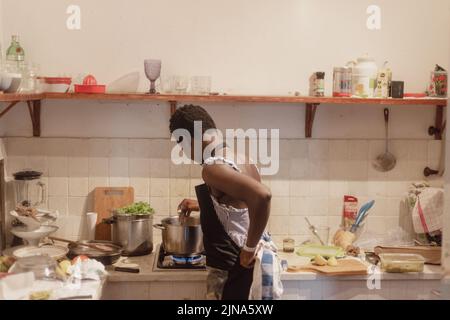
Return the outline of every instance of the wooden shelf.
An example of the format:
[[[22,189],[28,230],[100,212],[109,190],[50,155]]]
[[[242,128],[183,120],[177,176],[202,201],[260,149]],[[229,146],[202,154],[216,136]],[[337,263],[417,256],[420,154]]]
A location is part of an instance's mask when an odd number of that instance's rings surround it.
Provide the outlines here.
[[[347,98],[325,97],[291,96],[225,95],[195,95],[185,94],[181,95],[171,94],[122,93],[87,94],[67,93],[42,93],[38,94],[0,94],[0,102],[9,102],[10,104],[2,111],[0,111],[0,118],[6,114],[13,107],[20,102],[27,102],[33,124],[33,133],[36,137],[40,135],[40,111],[41,101],[46,99],[53,100],[82,100],[105,101],[125,101],[129,102],[138,101],[154,101],[169,102],[171,115],[175,112],[178,102],[229,103],[274,103],[305,104],[305,136],[308,138],[312,136],[312,132],[313,124],[317,107],[321,104],[334,104],[347,105],[351,104],[370,105],[384,105],[389,106],[400,105],[411,105],[436,106],[436,117],[434,126],[429,128],[430,135],[434,135],[436,139],[441,139],[441,135],[444,119],[444,109],[447,105],[447,99],[425,98],[384,99],[370,98]]]
[[[324,104],[363,104],[372,105],[376,104],[387,105],[447,105],[447,99],[422,98],[418,99],[409,98],[401,99],[374,99],[352,98],[319,97],[295,96],[258,96],[236,95],[180,95],[156,94],[154,95],[142,93],[124,94],[115,93],[93,94],[58,93],[45,93],[45,99],[54,99],[89,100],[112,101],[177,101],[200,102],[230,102],[253,103],[301,103]]]

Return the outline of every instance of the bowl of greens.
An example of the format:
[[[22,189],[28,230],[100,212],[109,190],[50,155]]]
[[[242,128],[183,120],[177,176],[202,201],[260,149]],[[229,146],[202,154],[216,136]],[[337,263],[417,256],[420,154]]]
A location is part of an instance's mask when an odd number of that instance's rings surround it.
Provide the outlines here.
[[[121,216],[142,215],[150,215],[154,214],[154,210],[150,205],[150,204],[146,202],[140,201],[141,202],[136,202],[130,205],[115,210],[115,214]]]

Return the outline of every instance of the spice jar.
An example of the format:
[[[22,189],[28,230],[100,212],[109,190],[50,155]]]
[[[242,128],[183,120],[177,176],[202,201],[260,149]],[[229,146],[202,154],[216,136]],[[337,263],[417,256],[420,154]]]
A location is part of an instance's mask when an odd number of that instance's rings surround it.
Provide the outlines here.
[[[283,252],[290,253],[294,252],[295,248],[295,240],[291,238],[287,238],[283,240]]]
[[[324,95],[325,90],[324,89],[324,84],[325,72],[315,72],[314,77],[314,81],[313,92],[314,96],[321,97],[325,96]]]

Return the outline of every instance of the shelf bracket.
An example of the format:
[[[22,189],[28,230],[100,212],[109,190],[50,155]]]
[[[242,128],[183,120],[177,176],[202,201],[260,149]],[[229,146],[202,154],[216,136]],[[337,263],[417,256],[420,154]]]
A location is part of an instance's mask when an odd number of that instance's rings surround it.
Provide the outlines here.
[[[305,137],[307,138],[311,138],[312,136],[312,131],[315,115],[317,108],[320,104],[318,103],[306,103],[305,114]]]
[[[169,100],[170,108],[170,113],[171,117],[176,111],[177,107],[177,101],[175,101],[171,100],[170,102]]]
[[[434,126],[430,126],[428,130],[429,135],[433,135],[435,136],[435,140],[441,140],[444,129],[443,127],[444,125],[444,110],[445,106],[439,105],[436,106],[435,117],[435,124]]]
[[[38,138],[41,134],[41,128],[40,124],[41,116],[41,101],[39,100],[36,100],[32,101],[27,101],[28,108],[32,124],[33,130],[33,136]]]
[[[0,118],[1,118],[8,112],[16,105],[20,102],[18,101],[14,101],[10,103],[4,110],[0,112]]]

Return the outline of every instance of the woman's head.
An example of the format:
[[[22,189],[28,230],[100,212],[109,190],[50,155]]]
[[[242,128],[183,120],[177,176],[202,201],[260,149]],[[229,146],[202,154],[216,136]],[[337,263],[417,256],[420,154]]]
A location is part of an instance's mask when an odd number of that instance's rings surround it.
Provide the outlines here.
[[[203,140],[203,134],[208,130],[212,129],[216,129],[216,125],[214,121],[211,117],[206,110],[199,106],[193,105],[186,105],[177,109],[170,119],[170,124],[169,128],[172,135],[176,130],[183,130],[185,133],[190,135],[191,149],[190,147],[191,153],[189,156],[194,160],[194,139],[199,138]],[[201,125],[201,137],[195,137],[195,122],[199,122]],[[184,136],[178,134],[177,142],[182,144]]]

